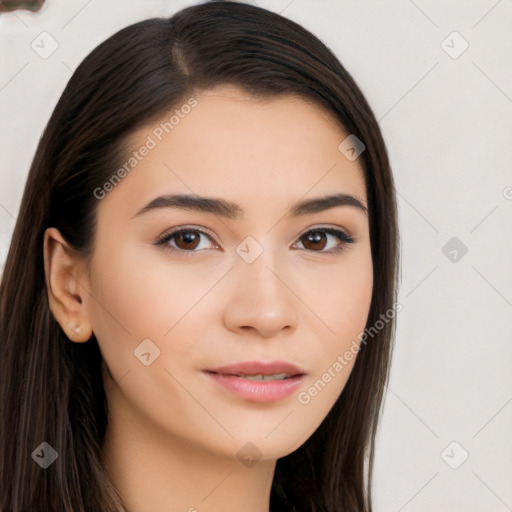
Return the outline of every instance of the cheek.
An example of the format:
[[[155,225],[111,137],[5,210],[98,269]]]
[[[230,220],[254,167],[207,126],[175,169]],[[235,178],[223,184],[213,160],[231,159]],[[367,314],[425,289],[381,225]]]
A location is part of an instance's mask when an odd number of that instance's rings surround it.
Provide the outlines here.
[[[373,289],[373,271],[370,258],[366,264],[355,266],[344,274],[339,280],[333,280],[338,290],[338,303],[340,306],[337,312],[334,310],[331,311],[333,324],[341,345],[346,345],[347,341],[351,341],[357,339],[357,335],[362,332],[365,328],[371,302]]]
[[[154,247],[138,247],[126,243],[120,251],[106,250],[96,256],[94,271],[95,278],[92,286],[101,306],[95,308],[95,316],[99,327],[102,323],[113,324],[131,333],[133,337],[163,336],[202,298],[211,286],[211,271],[209,279],[205,269],[189,270],[186,263],[180,264],[166,260],[164,253],[158,254]]]
[[[166,358],[166,352],[176,335],[186,329],[179,346],[173,345],[173,352],[189,351],[206,320],[197,322],[197,315],[205,314],[202,302],[218,278],[212,270],[196,265],[192,270],[190,263],[170,261],[153,247],[138,247],[133,244],[107,244],[94,255],[91,270],[93,277],[90,284],[92,297],[89,303],[89,310],[94,332],[102,353],[114,377],[121,377],[131,368],[138,368],[141,364],[134,356],[143,340],[150,339],[163,357],[156,361],[158,367]]]
[[[312,416],[318,418],[325,417],[343,390],[355,363],[360,343],[360,336],[365,329],[372,297],[373,285],[373,270],[369,247],[367,252],[355,254],[351,264],[339,265],[326,278],[325,273],[316,281],[318,285],[315,289],[315,293],[309,293],[308,300],[315,305],[314,311],[321,320],[314,320],[319,327],[317,333],[326,333],[317,337],[317,345],[318,349],[314,374],[311,375],[304,392],[298,396],[298,402],[303,405]]]
[[[325,353],[341,350],[365,328],[371,302],[373,289],[373,269],[370,251],[368,246],[368,250],[355,252],[344,260],[342,255],[340,262],[332,267],[330,271],[313,267],[309,270],[301,273],[301,284],[298,294],[311,312],[305,314],[312,319],[316,319],[319,331],[324,335],[318,338],[325,340],[323,345]]]

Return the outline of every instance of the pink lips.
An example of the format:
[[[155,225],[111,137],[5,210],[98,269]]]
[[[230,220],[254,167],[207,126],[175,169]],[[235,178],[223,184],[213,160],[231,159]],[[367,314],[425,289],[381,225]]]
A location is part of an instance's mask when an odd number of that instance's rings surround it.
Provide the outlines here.
[[[290,363],[283,361],[259,362],[261,361],[248,361],[206,370],[212,372],[220,374],[229,374],[234,375],[238,374],[255,375],[259,374],[268,375],[284,373],[290,376],[305,374],[305,371],[298,367]]]
[[[271,402],[283,399],[291,395],[301,385],[306,374],[302,369],[293,364],[282,361],[263,362],[255,361],[250,361],[211,369],[203,371],[207,376],[232,393],[245,400],[257,402]],[[267,375],[286,374],[287,378],[266,381],[250,380],[238,375]]]

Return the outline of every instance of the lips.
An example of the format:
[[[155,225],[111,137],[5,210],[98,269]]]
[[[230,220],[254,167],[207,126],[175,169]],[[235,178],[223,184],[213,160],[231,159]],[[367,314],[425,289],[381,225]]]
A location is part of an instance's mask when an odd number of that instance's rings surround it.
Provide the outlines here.
[[[287,378],[305,375],[306,373],[303,369],[293,364],[283,361],[272,361],[268,362],[260,361],[249,361],[205,370],[206,372],[224,375],[230,375],[234,376],[247,375],[254,376],[258,375],[265,376],[274,376],[282,374]]]
[[[304,381],[306,372],[296,365],[283,361],[264,362],[260,361],[250,361],[204,370],[203,372],[207,378],[223,388],[233,395],[246,401],[255,402],[274,402],[286,399],[299,389]]]

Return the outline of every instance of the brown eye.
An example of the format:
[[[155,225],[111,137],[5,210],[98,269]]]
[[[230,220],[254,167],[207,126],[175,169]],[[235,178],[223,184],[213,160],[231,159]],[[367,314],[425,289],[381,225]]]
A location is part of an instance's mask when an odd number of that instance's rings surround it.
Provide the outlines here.
[[[188,228],[172,231],[174,232],[165,233],[154,243],[157,245],[165,245],[170,250],[186,252],[199,252],[206,247],[202,247],[200,249],[196,250],[202,241],[202,237],[211,240],[211,236],[201,230]],[[212,241],[212,244],[215,248],[215,245]],[[207,245],[206,249],[209,248]]]
[[[307,234],[305,238],[304,245],[306,249],[313,250],[318,249],[322,250],[325,246],[326,242],[326,236],[323,232],[317,231],[312,231]]]
[[[343,231],[335,228],[319,228],[317,229],[311,230],[300,238],[306,250],[315,252],[326,253],[335,253],[344,250],[345,245],[356,242],[353,238]],[[339,243],[334,245],[327,249],[326,248],[329,244],[329,237],[331,238],[338,239]]]
[[[193,231],[183,231],[174,235],[176,246],[180,249],[187,250],[194,249],[198,246],[200,239],[200,235]]]

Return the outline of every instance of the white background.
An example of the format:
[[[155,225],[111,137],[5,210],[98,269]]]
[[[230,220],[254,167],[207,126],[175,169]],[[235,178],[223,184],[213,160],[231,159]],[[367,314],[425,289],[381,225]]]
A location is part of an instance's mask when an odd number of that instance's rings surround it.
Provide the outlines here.
[[[512,1],[354,1],[258,0],[255,4],[283,14],[316,34],[334,51],[362,89],[379,120],[390,155],[398,193],[401,237],[402,276],[397,336],[391,377],[378,439],[374,489],[375,512],[503,512],[512,509],[512,221]],[[0,16],[0,269],[4,263],[27,174],[39,137],[71,73],[93,48],[123,26],[151,16],[167,16],[194,2],[173,0],[126,1],[122,0],[51,0],[38,15],[24,10]],[[30,46],[45,31],[49,32],[59,45],[54,53],[44,60]],[[467,247],[467,254],[447,257],[442,249],[453,236]]]

